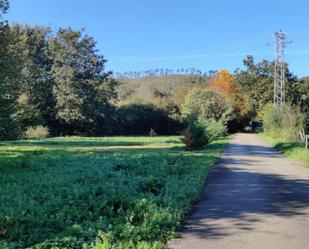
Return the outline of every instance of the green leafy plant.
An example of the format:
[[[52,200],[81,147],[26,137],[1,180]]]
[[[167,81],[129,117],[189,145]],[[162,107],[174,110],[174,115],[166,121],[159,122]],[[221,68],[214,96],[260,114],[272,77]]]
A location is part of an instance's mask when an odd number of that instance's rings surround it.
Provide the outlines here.
[[[198,149],[208,144],[209,140],[209,137],[206,131],[205,127],[198,122],[194,121],[190,121],[190,122],[187,129],[184,132],[184,137],[182,141],[183,141],[186,146],[187,150],[191,150]]]
[[[6,142],[0,145],[0,163],[1,167],[0,182],[0,248],[41,249],[59,248],[76,249],[163,249],[166,241],[175,236],[183,218],[190,209],[203,184],[208,171],[227,142],[226,138],[217,140],[205,151],[199,151],[197,157],[195,152],[185,152],[180,137],[147,137],[62,137],[39,140]]]
[[[209,139],[209,141],[214,141],[214,140],[226,135],[227,133],[226,128],[224,124],[221,120],[217,121],[214,119],[210,119],[206,120],[200,117],[198,120],[198,122],[204,129],[204,131],[207,135]]]

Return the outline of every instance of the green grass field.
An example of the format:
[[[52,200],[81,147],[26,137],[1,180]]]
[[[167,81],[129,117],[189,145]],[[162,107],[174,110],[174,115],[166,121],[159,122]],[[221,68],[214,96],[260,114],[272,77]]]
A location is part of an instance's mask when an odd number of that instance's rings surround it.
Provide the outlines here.
[[[208,145],[205,149],[195,152],[186,152],[179,136],[171,137],[118,137],[102,138],[64,137],[41,140],[0,142],[0,248],[31,248],[39,249],[77,248],[118,249],[125,248],[136,249],[163,248],[164,244],[169,238],[174,237],[185,215],[189,211],[205,180],[208,170],[228,142],[228,138],[223,138]]]
[[[264,133],[261,134],[261,135],[263,139],[264,139],[270,144],[280,151],[281,152],[286,156],[296,161],[302,162],[305,166],[309,167],[309,150],[304,148],[304,144],[297,142],[292,142],[286,141],[282,139],[275,139],[268,136]]]

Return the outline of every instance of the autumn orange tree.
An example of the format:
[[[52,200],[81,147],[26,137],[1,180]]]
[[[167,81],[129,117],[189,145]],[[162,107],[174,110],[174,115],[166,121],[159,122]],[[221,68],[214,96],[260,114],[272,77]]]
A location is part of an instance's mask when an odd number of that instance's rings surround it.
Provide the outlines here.
[[[250,105],[250,104],[244,96],[242,92],[236,87],[235,87],[233,75],[228,71],[223,69],[217,72],[210,80],[209,84],[209,88],[213,89],[219,92],[224,96],[228,109],[224,114],[222,118],[227,126],[230,132],[234,132],[242,128],[248,121],[250,117],[252,111]]]
[[[210,81],[210,87],[219,91],[221,91],[227,94],[236,92],[236,89],[232,87],[233,76],[229,71],[225,70],[221,70],[217,72],[217,73]]]
[[[245,107],[244,99],[241,93],[240,92],[233,84],[234,77],[233,76],[230,72],[224,69],[219,71],[218,71],[214,77],[210,79],[210,82],[209,87],[222,93],[225,95],[226,101],[230,103],[230,106],[234,106],[239,112],[242,112]]]

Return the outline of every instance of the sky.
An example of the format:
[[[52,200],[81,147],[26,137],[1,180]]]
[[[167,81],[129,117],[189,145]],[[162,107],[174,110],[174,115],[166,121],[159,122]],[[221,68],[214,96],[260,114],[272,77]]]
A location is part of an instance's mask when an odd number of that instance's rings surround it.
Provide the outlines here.
[[[86,33],[94,37],[99,51],[107,60],[106,69],[116,72],[135,71],[162,68],[176,69],[193,67],[204,71],[226,69],[232,72],[237,68],[243,68],[242,62],[247,54],[253,55],[257,61],[264,59],[273,60],[275,51],[274,42],[274,32],[281,30],[287,34],[289,43],[286,48],[285,60],[289,63],[289,67],[292,72],[300,77],[309,75],[309,0],[275,0],[269,1],[259,0],[157,0],[9,0],[11,6],[6,18],[12,23],[18,22],[24,24],[50,26],[54,31],[61,27],[71,27],[75,29],[80,29],[84,28]]]

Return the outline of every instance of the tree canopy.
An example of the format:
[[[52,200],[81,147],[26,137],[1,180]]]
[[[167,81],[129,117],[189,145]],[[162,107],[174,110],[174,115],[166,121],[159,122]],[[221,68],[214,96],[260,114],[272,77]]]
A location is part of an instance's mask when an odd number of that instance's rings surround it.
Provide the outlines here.
[[[74,30],[70,28],[63,28],[53,31],[48,27],[23,25],[19,24],[9,25],[5,20],[5,14],[10,6],[7,0],[0,0],[0,139],[14,139],[23,137],[27,129],[39,126],[50,135],[93,134],[148,134],[150,130],[160,134],[180,133],[192,117],[206,120],[213,119],[222,122],[230,132],[235,132],[245,127],[250,121],[262,116],[263,108],[273,101],[273,80],[274,62],[265,60],[256,63],[252,55],[248,55],[243,61],[245,68],[231,73],[225,69],[206,73],[194,68],[172,70],[166,68],[114,74],[104,69],[107,61],[98,51],[94,38],[88,35],[82,30]],[[298,79],[289,70],[286,63],[286,94],[288,103],[299,108],[306,118],[305,123],[309,129],[309,78]]]

